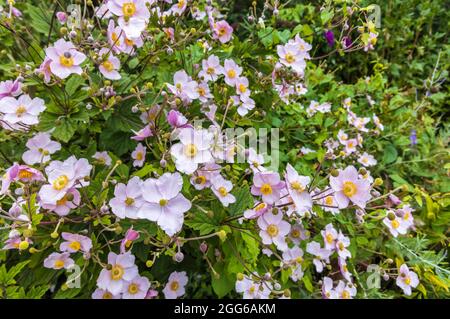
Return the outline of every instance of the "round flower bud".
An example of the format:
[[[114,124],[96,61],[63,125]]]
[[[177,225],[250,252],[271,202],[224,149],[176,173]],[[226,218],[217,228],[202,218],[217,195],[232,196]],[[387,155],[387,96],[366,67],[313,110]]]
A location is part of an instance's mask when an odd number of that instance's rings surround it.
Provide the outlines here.
[[[20,251],[28,249],[29,245],[29,242],[25,240],[20,242],[18,247]]]
[[[367,174],[367,170],[365,168],[361,167],[359,170],[359,174],[363,175],[363,176]]]
[[[199,247],[199,248],[202,253],[206,253],[208,249],[208,244],[207,246],[206,242],[202,242]]]
[[[23,193],[24,192],[22,188],[19,188],[15,189],[14,193],[18,196],[21,196]]]
[[[383,280],[388,281],[389,279],[389,275],[388,274],[384,274],[383,276]]]
[[[274,285],[274,289],[276,290],[280,290],[281,289],[281,285],[279,283],[275,283]]]
[[[135,113],[139,112],[139,107],[136,105],[132,107],[131,110],[134,114]]]
[[[237,276],[237,280],[240,281],[244,279],[244,275],[242,273],[238,273]]]
[[[376,186],[380,186],[383,185],[383,180],[380,178],[376,178],[374,181],[374,185]]]
[[[55,239],[59,237],[59,236],[58,232],[52,232],[50,235],[51,238]]]
[[[178,252],[174,255],[173,259],[177,262],[179,263],[183,261],[184,259],[184,254],[182,252]]]
[[[147,268],[149,268],[153,266],[153,261],[151,260],[147,260],[145,264]]]
[[[217,233],[217,234],[221,241],[225,241],[226,237],[227,237],[227,233],[223,230],[222,230]]]
[[[32,246],[29,250],[29,253],[33,254],[39,251],[35,248],[33,247]]]
[[[110,270],[114,267],[110,264],[107,264],[106,267],[107,270]]]
[[[25,231],[24,229],[22,233],[23,235],[23,236],[27,238],[32,236],[33,234],[33,229],[25,229]]]
[[[163,168],[165,168],[167,164],[167,161],[163,159],[161,159],[160,162],[160,166]]]
[[[389,212],[387,216],[389,220],[393,220],[397,217],[396,216],[393,212]]]
[[[266,273],[263,278],[265,278],[263,279],[267,281],[271,280],[272,277],[270,273]]]
[[[332,175],[330,176],[337,177],[339,175],[339,171],[336,169],[332,169],[330,173]]]

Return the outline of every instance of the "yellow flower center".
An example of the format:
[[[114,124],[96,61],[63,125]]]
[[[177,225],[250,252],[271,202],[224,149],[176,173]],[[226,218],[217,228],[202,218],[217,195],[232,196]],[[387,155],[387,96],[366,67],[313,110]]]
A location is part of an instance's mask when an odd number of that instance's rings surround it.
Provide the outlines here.
[[[236,73],[235,70],[231,69],[227,72],[228,77],[230,78],[234,78],[236,77]]]
[[[73,57],[69,54],[65,54],[60,56],[60,64],[65,67],[72,67],[74,63]]]
[[[397,229],[400,225],[400,223],[395,219],[391,221],[391,224],[394,229]]]
[[[303,192],[305,189],[301,183],[297,181],[295,181],[291,183],[291,185],[292,189],[296,190],[298,192]]]
[[[102,295],[102,299],[112,299],[113,296],[112,295],[110,292],[104,292],[103,297]]]
[[[295,238],[299,238],[300,236],[300,231],[298,229],[294,229],[291,233],[291,237]]]
[[[69,246],[71,248],[76,251],[80,250],[81,246],[81,245],[78,241],[74,241],[70,243]]]
[[[189,144],[185,146],[185,150],[184,152],[186,156],[190,157],[194,157],[197,153],[197,147],[193,144]]]
[[[228,192],[225,187],[220,187],[218,190],[221,195],[221,196],[225,196],[229,193]]]
[[[185,0],[179,0],[179,1],[177,5],[177,6],[179,9],[183,8],[183,7],[185,4]]]
[[[67,195],[65,195],[65,196],[56,202],[57,206],[60,206],[66,204],[66,203],[68,199],[67,200]]]
[[[293,54],[289,53],[288,52],[285,56],[285,60],[289,63],[290,63],[290,64],[295,62],[295,56]]]
[[[122,5],[122,9],[124,16],[128,18],[134,15],[136,11],[136,7],[134,3],[130,2],[129,3],[125,3]]]
[[[278,227],[276,225],[272,224],[270,224],[267,228],[267,233],[268,233],[270,237],[274,237],[278,235],[279,231]]]
[[[135,294],[139,292],[139,286],[137,284],[133,283],[131,283],[128,287],[128,292],[131,294]]]
[[[355,195],[357,191],[357,187],[356,186],[353,182],[349,181],[345,181],[347,182],[344,182],[343,192],[345,196],[350,197],[354,196]]]
[[[128,206],[130,206],[134,204],[135,200],[133,198],[127,197],[125,201],[125,204]]]
[[[329,206],[331,206],[333,203],[333,197],[331,196],[327,196],[325,199],[325,204]]]
[[[117,41],[119,38],[116,32],[114,32],[111,34],[111,38],[114,43],[117,42]]]
[[[134,41],[130,39],[126,38],[125,39],[124,41],[127,46],[132,46],[134,45]]]
[[[200,185],[205,183],[206,181],[206,177],[204,176],[197,176],[195,179],[195,183],[197,184],[201,184]]]
[[[254,210],[257,211],[259,211],[265,208],[266,206],[266,204],[265,203],[261,203],[257,205]]]
[[[111,279],[116,281],[122,279],[122,278],[124,274],[124,268],[123,270],[122,266],[116,264],[116,265],[113,266],[111,270]]]
[[[179,287],[179,285],[178,281],[173,281],[170,285],[170,289],[173,291],[177,291]]]
[[[272,194],[272,188],[270,184],[266,183],[261,186],[260,190],[263,195],[268,195]]]
[[[239,90],[241,93],[245,93],[247,91],[247,87],[243,84],[239,84]]]
[[[65,264],[63,260],[58,259],[58,261],[57,259],[54,263],[54,267],[55,269],[59,269],[63,268]]]
[[[345,299],[349,299],[350,297],[350,293],[346,290],[345,289],[342,293],[342,298]]]
[[[411,284],[411,280],[410,277],[406,277],[404,280],[404,281],[406,285],[410,285]]]
[[[226,28],[224,27],[222,27],[218,29],[218,32],[219,36],[224,36],[226,33]]]
[[[102,63],[102,64],[105,69],[109,72],[110,72],[114,70],[114,67],[112,63],[108,60],[107,60]]]
[[[215,70],[214,68],[210,67],[208,67],[206,71],[207,75],[208,73],[209,75],[214,74]]]
[[[26,110],[25,106],[21,105],[16,109],[16,113],[17,117],[21,117],[24,113],[26,113],[27,110]]]
[[[162,199],[159,201],[159,205],[162,206],[166,206],[168,204],[168,200],[164,199]]]
[[[53,184],[53,188],[56,190],[61,190],[68,184],[69,180],[67,176],[66,175],[62,175],[60,176],[54,180]]]
[[[340,242],[338,246],[341,251],[343,251],[345,248],[344,244],[341,242]]]
[[[202,87],[198,87],[198,88],[197,90],[200,96],[205,96],[206,92],[206,90]]]
[[[33,177],[33,173],[26,170],[21,170],[18,175],[19,178],[22,179],[31,179]]]
[[[326,241],[330,244],[333,242],[334,238],[332,235],[333,234],[328,233],[327,235],[326,233]]]
[[[255,292],[256,288],[254,285],[252,285],[249,290],[250,293],[253,294]]]

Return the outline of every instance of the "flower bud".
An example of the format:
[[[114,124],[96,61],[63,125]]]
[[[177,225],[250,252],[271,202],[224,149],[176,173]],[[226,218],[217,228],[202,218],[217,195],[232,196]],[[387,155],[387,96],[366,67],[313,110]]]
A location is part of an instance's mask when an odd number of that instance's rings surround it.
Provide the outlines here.
[[[382,179],[378,177],[378,179],[377,177],[374,181],[374,185],[376,186],[380,186],[383,185],[383,181]]]
[[[153,262],[152,260],[147,260],[146,263],[145,262],[147,268],[148,268],[152,267],[154,263]]]
[[[393,220],[397,217],[396,216],[393,212],[389,212],[387,216],[389,220]]]
[[[332,175],[330,176],[337,177],[339,175],[339,171],[336,169],[332,169],[330,173]]]
[[[244,275],[242,273],[238,273],[237,276],[237,280],[240,281],[244,279]]]
[[[207,246],[206,242],[202,242],[199,247],[200,251],[204,254],[206,253],[208,249],[208,244]]]
[[[217,235],[220,239],[221,241],[225,241],[227,236],[227,233],[223,230],[222,230],[218,232]]]
[[[29,245],[29,242],[25,240],[20,242],[18,248],[20,248],[18,249],[22,251],[28,249]]]
[[[59,236],[58,232],[52,232],[50,235],[51,238],[55,239],[59,237]]]
[[[184,254],[181,252],[177,252],[174,256],[173,260],[174,258],[174,260],[179,263],[183,261],[184,257]]]

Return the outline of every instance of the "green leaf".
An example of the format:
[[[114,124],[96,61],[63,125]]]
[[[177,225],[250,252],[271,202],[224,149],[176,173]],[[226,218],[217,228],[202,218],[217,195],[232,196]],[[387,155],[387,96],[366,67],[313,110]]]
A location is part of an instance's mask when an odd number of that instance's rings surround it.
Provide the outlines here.
[[[383,161],[386,165],[387,164],[394,162],[397,159],[398,155],[398,153],[396,149],[392,144],[387,144],[384,149]]]
[[[231,216],[235,216],[241,214],[253,205],[253,198],[251,194],[247,185],[244,186],[237,189],[237,191],[233,192],[233,193],[236,198],[236,202],[230,205],[228,209],[228,212],[229,210]]]
[[[211,281],[213,290],[219,298],[221,298],[228,294],[233,289],[235,285],[235,281],[228,277],[226,271],[224,271],[224,264],[222,263],[216,263],[213,268],[214,268],[217,274],[212,274],[212,279]]]

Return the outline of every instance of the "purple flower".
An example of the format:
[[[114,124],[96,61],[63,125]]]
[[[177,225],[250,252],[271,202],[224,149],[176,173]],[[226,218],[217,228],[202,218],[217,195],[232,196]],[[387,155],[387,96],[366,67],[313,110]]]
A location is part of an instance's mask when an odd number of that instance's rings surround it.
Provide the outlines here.
[[[50,155],[61,149],[60,143],[50,140],[50,133],[38,133],[32,138],[27,141],[26,146],[29,150],[23,153],[22,158],[25,163],[30,165],[38,163],[44,163],[50,160]]]
[[[150,287],[150,283],[148,279],[149,278],[143,277],[138,275],[130,281],[126,283],[126,287],[123,291],[122,296],[123,299],[143,299],[145,298]]]
[[[410,136],[410,140],[411,146],[415,146],[417,143],[417,135],[416,130],[411,130]]]
[[[133,166],[136,167],[142,167],[145,161],[146,151],[146,147],[144,146],[140,143],[139,142],[135,150],[133,151],[131,155],[134,160],[133,162]]]
[[[108,255],[108,264],[110,267],[102,269],[99,276],[97,280],[97,286],[102,289],[109,291],[111,294],[116,295],[124,291],[128,286],[129,281],[133,280],[138,274],[138,269],[135,263],[135,257],[130,253],[120,254],[118,255],[111,251]]]
[[[344,49],[347,49],[351,47],[352,45],[352,41],[350,37],[351,36],[345,36],[342,38],[342,42],[341,42]]]
[[[56,16],[58,20],[61,24],[65,24],[67,20],[67,14],[65,12],[61,12],[61,11],[56,13]]]
[[[188,125],[187,123],[187,119],[183,114],[178,111],[174,110],[170,110],[167,115],[167,121],[172,128],[181,128],[190,127],[189,123]]]
[[[113,213],[117,216],[121,218],[136,218],[139,210],[143,204],[142,191],[142,182],[139,177],[136,176],[129,180],[127,185],[120,183],[116,185],[114,192],[115,197],[110,200],[109,204],[111,207]]]
[[[66,252],[67,253],[57,253],[55,252],[51,254],[44,260],[44,267],[48,268],[57,269],[55,270],[62,269],[62,268],[67,269],[73,266],[74,265],[74,261],[70,258],[70,254]]]
[[[366,180],[359,178],[357,169],[353,166],[349,166],[343,170],[339,170],[339,175],[336,177],[330,176],[330,184],[331,188],[335,191],[334,197],[337,202],[340,209],[346,208],[350,201],[361,208],[365,207],[367,201],[371,198],[370,191],[370,183]]]
[[[59,39],[52,48],[51,46],[45,50],[47,57],[53,61],[50,64],[50,69],[52,73],[59,77],[63,79],[68,77],[70,74],[75,73],[80,75],[82,73],[82,69],[79,65],[86,59],[86,55],[76,50],[76,49],[72,42]]]
[[[399,270],[399,274],[396,280],[396,284],[402,289],[405,295],[411,295],[411,287],[414,288],[418,286],[419,282],[418,275],[414,272],[409,270],[408,266],[406,264],[402,264]]]
[[[327,30],[326,32],[325,30],[324,36],[329,46],[332,47],[334,46],[335,38],[334,39],[334,34],[331,30]]]
[[[167,283],[163,290],[166,299],[175,299],[185,294],[185,286],[188,282],[188,278],[185,271],[181,272],[177,272],[175,271],[170,274],[170,275]]]
[[[184,220],[184,213],[191,208],[191,202],[188,200],[180,193],[183,185],[183,179],[179,173],[165,173],[158,179],[151,178],[144,181],[143,188],[143,197],[145,201],[138,213],[138,217],[147,219],[156,222],[170,237],[181,230]]]
[[[38,117],[40,113],[46,109],[46,107],[43,100],[37,97],[32,99],[29,95],[21,95],[18,99],[11,97],[5,97],[0,100],[0,112],[4,113],[3,120],[11,124],[22,123],[29,125],[33,125],[39,123]]]
[[[290,230],[290,224],[282,219],[284,215],[280,212],[276,215],[272,214],[271,212],[267,212],[258,218],[257,222],[260,229],[259,235],[262,239],[262,242],[266,245],[275,244],[279,250],[283,251],[288,248],[285,238],[289,234]]]
[[[92,247],[92,240],[88,237],[82,235],[63,232],[62,237],[65,241],[60,244],[60,250],[64,252],[75,253],[79,251],[81,251],[88,254]]]
[[[140,236],[139,232],[136,231],[131,227],[132,228],[128,229],[123,240],[121,242],[120,249],[121,253],[125,253],[127,248],[129,248],[131,245],[133,241],[137,240]]]
[[[151,128],[150,125],[146,125],[144,128],[137,132],[133,131],[135,134],[135,136],[131,137],[132,140],[141,141],[142,141],[149,137],[153,136],[153,133]]]
[[[280,194],[281,190],[285,187],[285,182],[281,181],[278,173],[274,172],[259,172],[254,175],[252,188],[251,189],[251,194],[258,196],[262,195],[262,200],[268,204],[272,204],[280,199]]]
[[[0,99],[7,96],[11,97],[15,97],[21,94],[22,92],[22,83],[16,79],[15,81],[9,80],[0,82]]]

